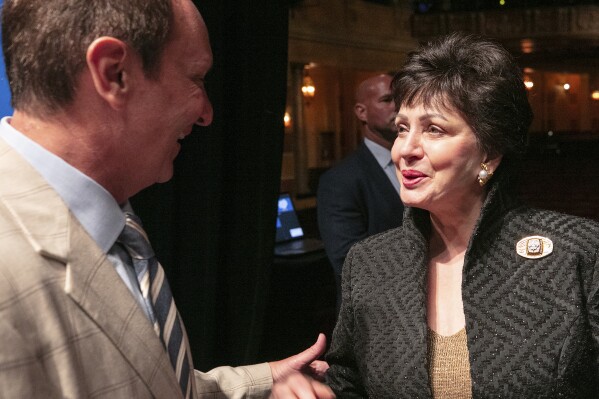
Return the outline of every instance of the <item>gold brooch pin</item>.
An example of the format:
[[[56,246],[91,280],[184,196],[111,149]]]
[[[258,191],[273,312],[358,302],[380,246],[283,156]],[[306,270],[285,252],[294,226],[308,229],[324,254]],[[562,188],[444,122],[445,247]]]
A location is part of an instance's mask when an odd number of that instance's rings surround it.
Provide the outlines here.
[[[518,254],[523,257],[531,259],[536,259],[544,257],[552,253],[553,249],[553,242],[548,238],[540,236],[530,236],[522,239],[516,244],[516,249]]]

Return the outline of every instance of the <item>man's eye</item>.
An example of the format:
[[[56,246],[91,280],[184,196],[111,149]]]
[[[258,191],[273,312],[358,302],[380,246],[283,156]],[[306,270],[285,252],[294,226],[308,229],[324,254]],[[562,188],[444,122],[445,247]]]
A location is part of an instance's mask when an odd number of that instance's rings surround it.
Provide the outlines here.
[[[203,88],[205,84],[205,78],[200,76],[196,76],[192,78],[192,80],[198,87]]]

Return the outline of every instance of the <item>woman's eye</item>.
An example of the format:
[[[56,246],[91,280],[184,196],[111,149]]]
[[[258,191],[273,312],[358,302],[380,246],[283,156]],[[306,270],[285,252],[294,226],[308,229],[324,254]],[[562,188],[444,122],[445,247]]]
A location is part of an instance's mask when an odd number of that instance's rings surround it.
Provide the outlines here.
[[[431,125],[425,130],[428,132],[435,135],[440,135],[444,133],[444,131],[438,127],[433,125]]]
[[[409,131],[407,127],[404,125],[398,125],[397,127],[397,131],[398,135],[401,135],[407,133]]]

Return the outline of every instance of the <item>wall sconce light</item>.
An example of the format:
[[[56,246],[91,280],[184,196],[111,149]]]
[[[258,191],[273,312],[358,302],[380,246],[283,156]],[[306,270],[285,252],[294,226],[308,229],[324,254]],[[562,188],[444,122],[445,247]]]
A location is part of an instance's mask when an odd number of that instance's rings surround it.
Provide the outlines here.
[[[524,84],[527,90],[531,90],[533,88],[534,84],[534,83],[529,77],[525,77],[524,80]]]
[[[596,101],[599,101],[599,90],[594,90],[591,94],[591,98]]]
[[[291,127],[292,123],[291,117],[289,113],[290,112],[285,112],[284,117],[284,126],[287,128]]]
[[[307,69],[304,70],[303,84],[301,89],[304,97],[306,98],[310,98],[314,97],[315,93],[315,88],[313,80],[311,78]]]
[[[520,45],[521,51],[525,54],[529,54],[535,51],[536,44],[533,40],[529,39],[525,39],[521,40]],[[529,69],[531,68],[527,68],[525,69]]]
[[[571,87],[569,83],[565,83],[564,85],[563,83],[563,88],[565,91],[569,91]]]

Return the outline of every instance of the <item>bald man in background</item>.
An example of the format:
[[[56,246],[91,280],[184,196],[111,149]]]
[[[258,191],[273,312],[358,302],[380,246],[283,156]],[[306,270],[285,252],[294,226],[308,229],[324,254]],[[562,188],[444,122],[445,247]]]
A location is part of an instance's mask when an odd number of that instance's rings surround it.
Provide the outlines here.
[[[358,241],[374,234],[399,226],[403,216],[403,205],[399,196],[399,183],[391,157],[390,151],[397,134],[394,122],[396,112],[390,88],[392,74],[381,74],[367,79],[358,86],[354,111],[361,125],[361,133],[364,139],[356,151],[320,177],[317,195],[317,209],[319,230],[329,259],[334,270],[337,284],[337,309],[339,309],[341,294],[340,279],[344,260],[351,246]]]

